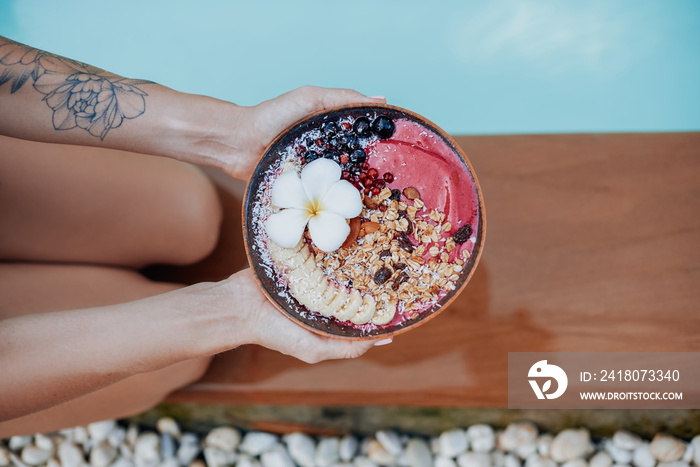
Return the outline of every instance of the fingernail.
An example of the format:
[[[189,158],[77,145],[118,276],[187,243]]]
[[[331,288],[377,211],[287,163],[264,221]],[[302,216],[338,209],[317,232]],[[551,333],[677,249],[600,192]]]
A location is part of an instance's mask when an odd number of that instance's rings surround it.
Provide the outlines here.
[[[386,101],[386,97],[384,96],[368,96],[369,98],[374,99],[380,99]]]
[[[373,346],[380,346],[388,344],[392,342],[394,340],[391,338],[387,338],[379,340],[373,344],[375,345]]]

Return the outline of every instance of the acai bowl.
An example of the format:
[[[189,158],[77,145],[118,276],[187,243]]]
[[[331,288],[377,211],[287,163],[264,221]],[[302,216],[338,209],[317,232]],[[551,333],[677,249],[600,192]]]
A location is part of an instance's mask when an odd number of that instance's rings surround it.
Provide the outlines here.
[[[279,311],[301,326],[325,336],[350,339],[376,339],[404,332],[433,318],[460,294],[476,268],[483,248],[485,229],[484,205],[479,184],[469,161],[451,137],[430,121],[410,111],[389,105],[364,104],[338,107],[309,116],[286,129],[267,148],[247,186],[243,208],[243,224],[246,253],[263,292]]]

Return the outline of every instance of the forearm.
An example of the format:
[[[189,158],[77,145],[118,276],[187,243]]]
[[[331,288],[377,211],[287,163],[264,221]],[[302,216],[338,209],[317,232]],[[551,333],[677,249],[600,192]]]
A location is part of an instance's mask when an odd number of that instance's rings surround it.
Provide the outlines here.
[[[106,386],[138,373],[156,370],[187,359],[214,354],[240,345],[250,333],[248,327],[250,299],[234,280],[218,284],[202,284],[155,297],[124,304],[90,309],[23,316],[0,322],[0,366],[3,374],[0,380],[0,421],[52,406]],[[237,303],[236,307],[223,305],[225,294],[227,303]]]
[[[127,79],[85,64],[48,53],[0,37],[0,134],[38,141],[107,147],[148,154],[172,157],[191,163],[224,168],[226,158],[233,161],[241,150],[236,145],[240,139],[235,134],[245,122],[245,109],[230,103],[202,96],[181,93],[149,81]]]

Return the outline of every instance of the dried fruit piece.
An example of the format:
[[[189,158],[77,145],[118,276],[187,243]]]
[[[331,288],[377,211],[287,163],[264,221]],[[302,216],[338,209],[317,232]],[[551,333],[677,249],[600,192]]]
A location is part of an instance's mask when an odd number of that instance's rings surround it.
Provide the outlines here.
[[[412,200],[419,199],[420,199],[420,192],[414,187],[408,187],[403,190],[403,193],[405,197]]]
[[[350,232],[344,243],[341,246],[341,248],[349,248],[353,244],[354,244],[359,235],[361,224],[361,220],[358,216],[354,218],[350,219],[349,224],[350,228]]]
[[[472,233],[472,229],[470,225],[464,225],[456,231],[453,237],[454,241],[458,244],[462,244],[466,242],[470,238]]]
[[[399,201],[400,199],[401,191],[397,189],[392,189],[391,192],[391,197],[390,195],[389,199],[395,201]]]
[[[375,274],[373,278],[374,282],[378,285],[382,285],[383,284],[391,277],[392,273],[387,267],[381,267]]]
[[[400,248],[410,253],[412,253],[414,249],[413,245],[408,238],[407,235],[403,234],[404,235],[399,236],[397,240]]]
[[[373,198],[369,197],[364,197],[363,202],[366,207],[373,210],[378,208],[378,204]]]

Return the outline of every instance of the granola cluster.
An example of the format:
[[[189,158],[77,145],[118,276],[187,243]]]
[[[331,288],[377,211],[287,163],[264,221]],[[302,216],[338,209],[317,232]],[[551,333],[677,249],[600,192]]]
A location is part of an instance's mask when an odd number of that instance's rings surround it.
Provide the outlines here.
[[[444,293],[455,288],[459,275],[470,255],[468,249],[460,249],[458,232],[463,233],[444,218],[445,214],[437,209],[427,210],[417,189],[409,187],[402,191],[385,188],[377,195],[363,197],[364,208],[360,216],[351,221],[351,235],[341,249],[331,253],[313,249],[317,265],[322,268],[327,277],[351,289],[372,294],[377,303],[377,308],[384,307],[393,308],[413,320],[420,311],[437,302]]]

